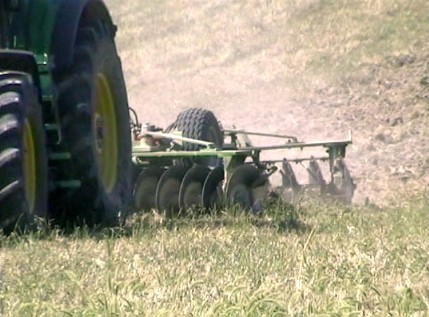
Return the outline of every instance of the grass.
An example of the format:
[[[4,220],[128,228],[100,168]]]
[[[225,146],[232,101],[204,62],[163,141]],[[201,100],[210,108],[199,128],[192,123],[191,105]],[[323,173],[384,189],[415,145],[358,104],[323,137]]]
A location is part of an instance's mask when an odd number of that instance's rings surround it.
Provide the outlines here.
[[[168,75],[177,77],[198,73],[205,69],[228,67],[228,73],[244,74],[248,77],[258,75],[265,81],[290,88],[291,95],[304,95],[331,86],[341,86],[348,77],[360,72],[361,65],[377,63],[390,56],[415,53],[422,45],[427,46],[429,28],[427,23],[429,4],[426,0],[369,0],[361,1],[339,0],[321,0],[215,1],[205,2],[195,1],[179,2],[171,0],[161,1],[128,1],[106,0],[120,28],[118,36],[119,47],[125,62],[125,71],[128,77],[138,81],[130,80],[132,87],[141,87],[142,82],[150,79],[147,74],[165,67]]]
[[[412,203],[397,207],[379,209],[375,207],[345,207],[321,204],[305,203],[294,208],[281,204],[271,207],[265,215],[256,216],[233,210],[215,215],[167,219],[155,214],[135,216],[129,225],[121,229],[100,232],[78,229],[69,235],[64,235],[54,230],[45,230],[27,235],[2,238],[2,287],[0,294],[3,316],[315,316],[429,316],[429,234],[429,197],[421,196]]]
[[[0,238],[0,313],[2,317],[31,316],[429,316],[429,197],[424,193],[406,197],[398,193],[399,199],[382,208],[370,205],[348,207],[303,201],[294,208],[281,204],[271,206],[263,215],[257,216],[233,210],[206,216],[190,215],[169,220],[157,214],[135,215],[124,228],[98,231],[81,228],[67,234],[51,228],[42,228],[37,232]],[[427,48],[429,30],[427,20],[429,2],[422,0],[353,0],[177,1],[106,0],[119,27],[118,45],[124,64],[130,96],[137,100],[142,86],[169,76],[173,78],[192,78],[192,74],[218,67],[235,81],[252,76],[269,84],[289,87],[291,92],[304,95],[321,88],[346,85],[349,75],[358,78],[362,65],[373,64],[399,54],[413,54],[422,48]]]

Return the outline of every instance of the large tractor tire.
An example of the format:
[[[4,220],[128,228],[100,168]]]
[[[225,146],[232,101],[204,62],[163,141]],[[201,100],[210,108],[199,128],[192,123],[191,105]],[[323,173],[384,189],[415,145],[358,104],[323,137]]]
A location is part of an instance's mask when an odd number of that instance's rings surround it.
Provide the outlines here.
[[[30,77],[26,74],[13,72],[2,72],[0,76],[0,226],[6,234],[16,229],[20,230],[31,224],[35,217],[47,218],[48,186],[48,173],[45,134],[43,127],[42,110],[35,88]]]
[[[182,131],[183,136],[199,140],[208,141],[214,143],[217,149],[221,149],[224,141],[223,133],[218,121],[213,113],[208,110],[200,108],[190,108],[180,113],[172,126],[172,129]],[[199,164],[212,167],[215,167],[221,164],[221,160],[216,157],[209,157],[207,158],[202,158],[190,160],[185,160],[185,164],[189,165],[193,163]],[[183,142],[183,150],[188,151],[196,151],[202,148],[203,146],[187,142]]]
[[[64,142],[71,154],[73,174],[70,176],[81,181],[80,189],[68,191],[54,206],[61,214],[65,221],[82,221],[91,226],[100,224],[110,226],[118,223],[120,213],[127,213],[131,195],[131,137],[128,104],[126,90],[121,65],[114,42],[113,32],[109,26],[101,21],[94,23],[80,26],[74,48],[73,65],[69,70],[61,73],[57,77],[59,92],[58,104]]]

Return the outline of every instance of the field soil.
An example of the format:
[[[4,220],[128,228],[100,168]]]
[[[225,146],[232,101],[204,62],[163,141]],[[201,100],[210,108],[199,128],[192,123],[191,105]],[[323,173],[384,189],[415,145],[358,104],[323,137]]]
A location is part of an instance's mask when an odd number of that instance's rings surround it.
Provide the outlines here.
[[[146,1],[134,0],[124,1],[108,0],[107,3],[119,28],[117,42],[127,80],[130,105],[137,110],[143,122],[149,122],[165,127],[172,122],[180,111],[190,107],[204,107],[213,111],[225,127],[234,126],[248,130],[296,135],[301,140],[346,139],[350,129],[353,133],[353,145],[348,148],[347,163],[358,186],[354,202],[360,204],[369,202],[382,205],[396,200],[399,193],[407,194],[428,186],[429,180],[429,145],[427,141],[429,134],[429,79],[428,75],[429,45],[428,3],[424,1],[323,1],[319,0],[293,1],[241,1],[225,0],[203,1],[194,0]],[[280,153],[271,153],[269,158],[279,158]],[[295,157],[298,153],[287,153],[287,157]]]

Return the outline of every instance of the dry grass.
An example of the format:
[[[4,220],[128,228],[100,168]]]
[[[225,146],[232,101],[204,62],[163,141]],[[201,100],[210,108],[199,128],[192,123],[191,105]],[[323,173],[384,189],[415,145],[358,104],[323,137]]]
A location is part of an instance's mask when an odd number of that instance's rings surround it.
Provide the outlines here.
[[[118,47],[122,57],[132,106],[138,108],[143,120],[166,126],[179,110],[195,105],[210,107],[228,125],[236,122],[240,127],[314,137],[335,136],[352,127],[355,132],[355,144],[350,150],[350,166],[359,186],[358,196],[384,203],[389,207],[364,206],[344,207],[320,204],[301,204],[292,209],[284,205],[276,205],[257,218],[232,210],[217,215],[188,217],[168,220],[156,214],[135,216],[127,227],[103,232],[79,229],[68,235],[46,228],[31,234],[1,238],[0,316],[17,316],[429,316],[428,196],[415,189],[429,180],[427,154],[429,92],[424,80],[428,70],[429,45],[428,2],[423,0],[368,0],[364,1],[340,0],[215,0],[211,1],[157,0],[106,0],[119,27]]]
[[[282,205],[275,206],[263,216],[256,217],[233,211],[204,217],[198,216],[167,220],[157,215],[144,215],[133,219],[132,226],[119,230],[101,233],[78,229],[70,235],[62,235],[52,230],[18,237],[2,238],[2,258],[4,265],[0,295],[3,316],[304,316],[428,316],[429,306],[428,227],[428,200],[420,197],[415,203],[404,205],[399,209],[353,208],[306,204],[294,210]]]
[[[130,0],[126,2],[107,0],[119,27],[119,47],[125,62],[125,69],[133,87],[141,87],[141,83],[149,83],[165,75],[170,76],[191,75],[208,69],[228,66],[228,73],[224,77],[235,76],[242,78],[255,77],[268,83],[282,84],[289,88],[291,93],[308,93],[342,81],[345,76],[357,71],[362,64],[379,62],[388,55],[395,56],[401,53],[409,53],[415,49],[414,45],[426,45],[420,41],[427,38],[428,27],[425,22],[429,6],[426,1],[407,1],[403,0],[389,1],[378,0],[356,1],[327,1],[317,0],[295,1],[285,0],[263,1],[259,0],[245,1],[144,1]]]

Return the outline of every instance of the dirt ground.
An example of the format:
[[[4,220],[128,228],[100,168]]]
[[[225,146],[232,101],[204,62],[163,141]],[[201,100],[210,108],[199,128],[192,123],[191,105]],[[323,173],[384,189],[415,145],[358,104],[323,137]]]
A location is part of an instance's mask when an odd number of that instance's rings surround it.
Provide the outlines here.
[[[296,24],[300,14],[316,17],[317,4],[323,10],[321,1],[303,1],[299,7],[296,3],[293,12],[281,10],[290,8],[285,5],[279,9],[271,3],[287,3],[280,1],[220,1],[154,1],[145,5],[136,0],[124,2],[109,0],[108,4],[119,27],[117,42],[127,80],[130,105],[137,110],[143,121],[165,127],[174,120],[179,112],[189,107],[203,107],[213,111],[225,127],[237,127],[255,131],[296,135],[300,140],[347,139],[349,129],[353,131],[353,145],[348,148],[347,163],[358,187],[354,202],[360,204],[368,201],[381,205],[395,200],[399,203],[404,195],[412,194],[417,188],[425,188],[429,182],[429,145],[427,141],[429,136],[429,81],[428,77],[429,37],[424,34],[407,43],[407,47],[399,47],[357,60],[359,72],[347,70],[344,74],[337,74],[334,81],[329,69],[335,67],[337,58],[347,59],[347,56],[324,53],[322,71],[310,72],[308,65],[315,65],[315,60],[308,61],[312,53],[315,57],[323,47],[300,48],[300,36],[306,41],[318,41],[314,32]],[[336,53],[355,45],[365,45],[365,41],[351,44],[339,36],[335,44],[327,40],[326,48],[337,44]],[[379,8],[379,14],[391,18],[392,13]],[[289,28],[283,22],[292,20]],[[268,156],[274,158],[280,154],[276,153]]]

